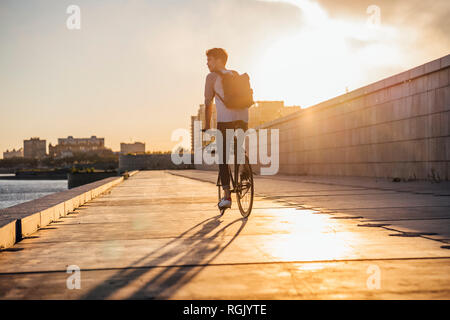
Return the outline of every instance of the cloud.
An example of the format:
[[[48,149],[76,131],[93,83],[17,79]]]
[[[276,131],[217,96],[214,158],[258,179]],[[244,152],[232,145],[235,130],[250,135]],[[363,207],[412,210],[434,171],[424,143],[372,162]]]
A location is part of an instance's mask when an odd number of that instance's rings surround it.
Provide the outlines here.
[[[415,55],[419,55],[421,59],[427,56],[437,56],[445,54],[450,51],[450,21],[450,2],[446,0],[423,1],[419,0],[400,0],[396,1],[388,0],[362,0],[358,1],[346,0],[339,1],[329,0],[317,0],[317,2],[332,18],[343,19],[363,20],[367,19],[366,9],[370,5],[376,4],[381,10],[381,24],[397,28],[403,31],[403,36],[412,40],[402,43],[407,47],[408,51],[413,50]],[[400,38],[396,41],[402,41]]]
[[[292,103],[298,103],[304,106],[310,105],[344,92],[346,86],[351,90],[448,54],[450,50],[449,23],[446,19],[449,15],[450,1],[440,0],[432,3],[413,0],[394,1],[386,0],[377,1],[376,5],[380,8],[381,18],[379,26],[374,28],[367,23],[371,13],[366,11],[373,1],[295,0],[285,0],[281,2],[297,7],[301,12],[302,20],[297,32],[267,49],[267,54],[263,64],[270,75],[260,85],[267,92],[274,88],[279,89],[275,92]],[[259,0],[264,2],[279,3],[274,0]],[[277,85],[280,79],[284,79],[283,85]],[[278,80],[270,83],[270,77]]]
[[[446,0],[423,1],[419,0],[374,0],[344,0],[340,1],[330,0],[280,0],[283,2],[298,7],[304,15],[311,11],[320,11],[334,21],[353,21],[360,25],[366,22],[369,16],[366,9],[373,4],[381,9],[381,25],[391,29],[399,30],[397,39],[390,37],[385,41],[393,41],[404,47],[406,52],[414,51],[410,60],[418,63],[427,57],[437,57],[447,54],[450,50],[450,18],[450,2]],[[349,37],[348,42],[351,47],[358,49],[377,41],[376,39],[359,39],[355,37]],[[272,2],[279,0],[259,0]]]

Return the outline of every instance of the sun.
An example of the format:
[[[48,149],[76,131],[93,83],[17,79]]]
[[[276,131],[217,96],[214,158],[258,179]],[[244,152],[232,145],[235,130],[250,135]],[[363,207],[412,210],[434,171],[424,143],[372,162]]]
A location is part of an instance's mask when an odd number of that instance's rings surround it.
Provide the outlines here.
[[[379,66],[390,64],[394,61],[401,61],[401,56],[395,42],[398,33],[395,29],[388,26],[382,26],[376,30],[369,28],[363,20],[356,21],[332,19],[327,14],[318,4],[310,1],[293,1],[287,1],[294,4],[302,10],[304,22],[297,32],[279,37],[275,42],[266,44],[257,62],[255,81],[255,95],[258,99],[285,100],[286,104],[295,104],[307,107],[344,93],[346,89],[353,90],[373,80],[373,74],[369,72]]]

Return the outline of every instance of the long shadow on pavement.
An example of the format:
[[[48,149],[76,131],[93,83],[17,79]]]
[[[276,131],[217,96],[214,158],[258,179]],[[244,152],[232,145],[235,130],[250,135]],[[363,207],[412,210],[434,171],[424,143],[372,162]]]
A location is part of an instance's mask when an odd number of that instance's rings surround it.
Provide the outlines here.
[[[89,291],[82,299],[105,299],[121,289],[126,287],[149,272],[153,272],[155,269],[160,271],[137,289],[126,299],[140,299],[169,298],[198,274],[227,248],[241,232],[247,223],[247,219],[239,218],[218,229],[222,222],[219,215],[207,219],[190,228],[172,240],[141,258],[112,276],[101,284]],[[225,229],[241,221],[240,227],[232,237],[225,243],[213,241],[221,236],[225,236]],[[152,258],[156,253],[170,246],[173,248]],[[184,236],[197,228],[201,228],[190,236]],[[175,261],[168,261],[178,256]],[[164,266],[164,261],[169,262]],[[211,232],[215,233],[208,236]],[[136,265],[145,265],[141,267]]]

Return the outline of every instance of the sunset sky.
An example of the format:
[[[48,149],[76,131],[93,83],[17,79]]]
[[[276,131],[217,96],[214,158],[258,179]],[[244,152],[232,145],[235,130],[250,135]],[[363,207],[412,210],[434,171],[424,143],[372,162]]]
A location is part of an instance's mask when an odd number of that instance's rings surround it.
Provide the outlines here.
[[[53,0],[1,0],[0,5],[0,158],[4,150],[23,147],[23,139],[37,136],[55,145],[58,137],[89,137],[93,135],[105,138],[106,146],[118,152],[120,142],[140,141],[146,143],[147,150],[170,150],[177,143],[170,140],[172,131],[178,128],[190,128],[190,118],[203,100],[204,81],[207,74],[205,51],[213,47],[223,47],[230,53],[227,68],[249,73],[255,94],[255,100],[284,100],[286,105],[309,106],[354,89],[450,53],[450,1],[392,0],[365,1],[305,0],[266,1],[258,0]],[[74,4],[81,8],[81,30],[70,30],[66,28],[67,7]],[[377,5],[381,11],[379,27],[366,23],[370,15],[366,10],[371,5]]]

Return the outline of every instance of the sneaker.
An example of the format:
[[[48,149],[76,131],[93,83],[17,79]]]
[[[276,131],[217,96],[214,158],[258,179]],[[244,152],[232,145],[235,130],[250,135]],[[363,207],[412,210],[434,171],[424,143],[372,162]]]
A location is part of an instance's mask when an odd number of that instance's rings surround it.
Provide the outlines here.
[[[232,204],[231,198],[222,198],[218,204],[219,209],[222,209],[231,208],[231,202]]]

